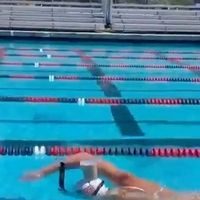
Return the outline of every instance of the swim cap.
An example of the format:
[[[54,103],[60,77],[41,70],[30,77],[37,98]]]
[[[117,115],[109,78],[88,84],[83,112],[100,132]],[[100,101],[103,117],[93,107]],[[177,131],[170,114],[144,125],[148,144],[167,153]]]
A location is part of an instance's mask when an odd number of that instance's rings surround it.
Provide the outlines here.
[[[105,185],[103,180],[102,180],[99,178],[89,181],[84,180],[80,181],[77,185],[77,192],[78,192],[86,196],[103,196],[107,193],[108,189]]]

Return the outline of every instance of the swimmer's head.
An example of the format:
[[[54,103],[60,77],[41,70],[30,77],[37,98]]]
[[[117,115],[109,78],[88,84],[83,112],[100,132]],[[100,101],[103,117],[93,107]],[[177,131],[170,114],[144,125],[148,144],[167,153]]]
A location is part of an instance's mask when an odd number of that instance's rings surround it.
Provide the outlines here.
[[[77,192],[78,192],[85,196],[105,196],[108,190],[109,189],[105,186],[104,181],[99,178],[97,178],[97,179],[89,181],[85,181],[85,180],[80,181],[77,185]]]

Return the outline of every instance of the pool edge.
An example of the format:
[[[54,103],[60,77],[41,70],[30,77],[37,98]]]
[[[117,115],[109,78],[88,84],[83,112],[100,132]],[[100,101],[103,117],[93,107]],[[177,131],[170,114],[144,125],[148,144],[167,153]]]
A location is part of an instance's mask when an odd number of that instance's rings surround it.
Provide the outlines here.
[[[100,32],[62,32],[42,31],[31,31],[11,30],[0,30],[0,37],[15,37],[22,38],[20,37],[46,38],[68,39],[80,39],[101,40],[120,40],[125,41],[129,40],[140,41],[140,40],[145,41],[178,41],[185,42],[200,41],[200,34],[162,34],[148,33],[144,34],[136,33],[120,33]]]

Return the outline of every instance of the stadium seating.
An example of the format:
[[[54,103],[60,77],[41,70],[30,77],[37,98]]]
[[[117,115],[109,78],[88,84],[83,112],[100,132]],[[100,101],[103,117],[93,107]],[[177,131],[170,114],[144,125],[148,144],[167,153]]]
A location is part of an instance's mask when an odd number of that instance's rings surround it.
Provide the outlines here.
[[[155,5],[118,4],[113,4],[112,9],[108,11],[108,7],[106,12],[100,1],[88,1],[88,3],[82,3],[74,1],[69,2],[64,0],[55,0],[51,1],[47,0],[0,0],[0,29],[7,30],[27,30],[62,31],[87,31],[98,32],[105,31],[107,27],[112,29],[107,29],[107,31],[115,32],[140,33],[148,33],[146,32],[155,33],[200,33],[200,11],[197,7],[191,6],[177,6]]]
[[[104,14],[101,7],[101,4],[94,3],[94,4],[77,3],[55,2],[55,1],[51,3],[47,2],[43,3],[43,5],[41,1],[23,1],[18,0],[14,1],[9,0],[4,2],[5,4],[0,3],[0,29],[7,29],[11,30],[15,29],[20,30],[37,30],[41,30],[66,31],[100,31],[104,30],[105,23]],[[20,3],[16,5],[12,5],[18,3]],[[29,2],[29,4],[26,3]]]
[[[200,33],[200,11],[196,7],[172,6],[144,6],[123,4],[113,5],[112,16],[112,31],[117,32],[115,31],[124,32],[147,32],[178,33]]]

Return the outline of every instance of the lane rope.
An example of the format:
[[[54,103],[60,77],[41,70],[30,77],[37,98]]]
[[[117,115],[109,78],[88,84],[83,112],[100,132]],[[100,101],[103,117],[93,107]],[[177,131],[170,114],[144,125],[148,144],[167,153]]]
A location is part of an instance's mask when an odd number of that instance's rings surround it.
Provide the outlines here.
[[[69,81],[86,80],[93,80],[98,81],[96,80],[107,81],[138,81],[157,82],[189,82],[196,83],[200,82],[200,78],[180,78],[162,77],[130,77],[112,76],[96,76],[92,77],[82,76],[67,75],[69,76],[62,75],[58,75],[40,76],[36,76],[27,74],[9,75],[5,75],[7,74],[3,75],[0,75],[0,79],[23,79],[38,80],[36,79],[42,80],[40,79],[48,80],[52,82],[55,80]]]
[[[150,98],[152,99],[146,98],[137,99],[131,98],[76,98],[56,97],[34,97],[30,96],[26,97],[20,97],[0,96],[0,102],[21,102],[42,103],[58,103],[73,104],[77,104],[83,106],[86,104],[108,105],[159,105],[200,105],[200,98],[173,98],[175,99],[169,98]]]
[[[86,68],[91,67],[100,67],[104,68],[108,67],[113,68],[143,68],[162,69],[183,69],[196,70],[200,70],[200,66],[198,65],[141,65],[123,64],[91,64],[73,63],[54,63],[48,62],[50,63],[42,62],[44,63],[35,62],[37,63],[31,62],[0,62],[0,65],[10,66],[15,67],[22,66],[47,67],[71,67],[82,67]]]
[[[178,157],[176,158],[184,157],[188,157],[199,158],[200,156],[200,148],[177,148],[173,147],[169,148],[156,148],[134,147],[76,147],[54,146],[0,146],[0,155],[3,156],[34,156],[32,155],[39,156],[47,155],[50,156],[60,156],[71,155],[76,154],[81,152],[85,152],[98,156],[106,155],[119,156],[138,156],[159,157]]]
[[[111,59],[142,59],[147,60],[151,59],[158,60],[200,60],[200,57],[177,57],[173,56],[173,57],[162,56],[158,57],[150,56],[126,56],[118,55],[109,56],[97,55],[93,55],[92,58],[96,58]],[[12,53],[8,54],[4,54],[5,57],[21,57],[19,56],[27,57],[31,57],[36,58],[40,57],[55,58],[78,58],[81,56],[76,55],[52,54],[30,54],[24,53],[20,54]]]
[[[200,52],[196,51],[163,51],[149,50],[144,51],[136,50],[138,51],[132,50],[114,50],[92,49],[80,49],[85,52],[106,53],[121,53],[119,54],[128,53],[163,53],[186,54],[200,54]],[[65,49],[47,48],[29,48],[25,47],[19,48],[13,48],[9,47],[7,48],[3,48],[1,49],[8,50],[31,51],[37,51],[42,52],[46,51],[63,52],[73,52],[77,50],[78,49]]]

